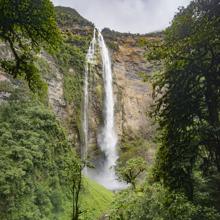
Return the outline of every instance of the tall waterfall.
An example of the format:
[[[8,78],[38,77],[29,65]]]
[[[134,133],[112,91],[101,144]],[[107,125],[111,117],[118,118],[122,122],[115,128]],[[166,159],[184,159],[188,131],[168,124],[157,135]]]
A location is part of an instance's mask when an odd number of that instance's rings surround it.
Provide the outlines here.
[[[123,183],[119,182],[116,177],[114,167],[118,158],[116,147],[117,141],[117,136],[115,131],[114,120],[114,103],[112,75],[111,62],[108,49],[106,45],[103,37],[101,33],[102,32],[98,32],[98,44],[100,51],[102,62],[102,71],[104,90],[104,95],[103,118],[103,126],[98,136],[98,143],[100,148],[104,155],[104,160],[103,164],[95,169],[84,168],[84,173],[91,178],[95,180],[104,186],[109,189],[114,190],[121,189],[127,186]],[[94,29],[94,35],[89,48],[86,58],[86,63],[84,81],[84,116],[83,121],[84,139],[83,158],[86,159],[87,157],[88,143],[88,104],[89,100],[88,95],[88,75],[90,71],[89,69],[94,60],[96,40],[96,34]]]
[[[104,103],[103,116],[104,122],[103,127],[99,135],[98,140],[99,145],[106,158],[105,159],[101,177],[100,182],[108,188],[112,188],[113,189],[118,187],[119,182],[115,179],[117,178],[115,174],[114,168],[116,161],[118,157],[116,149],[117,139],[114,124],[114,98],[113,94],[112,75],[111,62],[108,49],[106,45],[103,36],[99,31],[98,36],[98,41],[100,49],[102,60],[103,75],[104,89]]]
[[[88,134],[89,130],[88,125],[88,114],[89,96],[89,91],[88,93],[89,87],[89,83],[88,81],[90,69],[91,66],[94,62],[95,49],[96,39],[96,31],[94,28],[93,38],[90,44],[88,51],[87,51],[85,68],[84,75],[84,97],[83,116],[83,125],[84,141],[83,145],[81,148],[81,157],[85,160],[87,160],[88,154]],[[87,167],[85,167],[84,172],[87,176]]]

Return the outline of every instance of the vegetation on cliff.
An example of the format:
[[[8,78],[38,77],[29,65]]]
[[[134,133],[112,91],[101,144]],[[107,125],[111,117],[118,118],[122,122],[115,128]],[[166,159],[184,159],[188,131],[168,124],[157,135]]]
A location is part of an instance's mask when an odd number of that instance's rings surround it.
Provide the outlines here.
[[[153,115],[159,125],[159,132],[158,143],[159,147],[153,167],[147,176],[147,185],[143,184],[134,191],[128,190],[119,194],[114,203],[112,214],[112,219],[216,219],[220,219],[219,194],[219,180],[220,172],[219,168],[220,124],[219,118],[220,112],[219,76],[220,28],[219,8],[220,9],[219,1],[212,0],[208,1],[204,0],[197,0],[192,2],[187,8],[181,8],[175,17],[171,25],[164,33],[164,40],[155,39],[154,42],[145,42],[147,47],[152,48],[147,58],[162,61],[164,65],[163,69],[154,76],[155,96],[156,103],[153,109]]]
[[[58,6],[55,8],[56,12],[57,22],[59,26],[63,28],[66,27],[72,28],[73,26],[78,25],[80,29],[81,28],[84,26],[93,26],[91,22],[82,17],[76,10],[68,7],[60,7]]]
[[[63,40],[60,46],[58,52],[54,56],[55,59],[60,71],[63,75],[64,82],[63,83],[64,98],[69,109],[71,109],[71,118],[68,119],[68,128],[73,132],[77,133],[77,143],[82,139],[81,130],[81,120],[82,116],[81,115],[83,92],[83,79],[85,63],[85,59],[88,47],[92,36],[93,28],[93,24],[84,18],[77,12],[74,9],[66,7],[55,7],[57,24],[62,31],[62,36]]]
[[[56,119],[55,115],[45,108],[45,106],[27,94],[27,89],[14,89],[8,101],[0,105],[0,122],[1,126],[0,133],[0,144],[1,158],[0,195],[1,199],[0,204],[0,219],[37,219],[59,219],[58,216],[66,209],[63,205],[68,196],[69,186],[67,175],[69,169],[68,160],[72,160],[75,165],[79,163],[72,147],[67,140],[65,132]]]
[[[13,59],[0,59],[0,64],[2,68],[14,77],[19,77],[28,81],[29,86],[34,93],[42,90],[46,91],[46,86],[41,77],[39,71],[34,63],[36,59],[36,54],[43,48],[51,52],[57,48],[61,39],[60,36],[60,32],[56,24],[55,15],[53,5],[50,0],[36,2],[29,0],[22,1],[22,2],[13,0],[11,1],[2,1],[0,3],[0,39],[9,46]]]

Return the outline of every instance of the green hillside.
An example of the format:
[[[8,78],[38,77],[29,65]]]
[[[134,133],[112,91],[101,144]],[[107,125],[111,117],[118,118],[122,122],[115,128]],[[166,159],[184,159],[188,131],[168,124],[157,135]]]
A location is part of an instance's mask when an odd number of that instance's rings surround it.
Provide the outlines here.
[[[113,193],[102,186],[98,184],[92,180],[85,178],[84,181],[84,186],[85,188],[83,192],[82,191],[82,196],[81,200],[83,209],[87,211],[82,216],[84,217],[81,219],[90,220],[97,219],[102,214],[109,210],[110,205],[113,200]]]
[[[81,216],[80,214],[80,219],[85,220],[97,220],[104,214],[109,211],[110,206],[113,201],[113,196],[114,196],[112,192],[106,189],[92,180],[85,177],[83,179],[83,189],[80,196],[80,208],[82,212]],[[65,207],[65,213],[62,213],[64,214],[60,216],[60,219],[65,220],[71,219],[71,211],[72,205],[70,201],[67,201]]]

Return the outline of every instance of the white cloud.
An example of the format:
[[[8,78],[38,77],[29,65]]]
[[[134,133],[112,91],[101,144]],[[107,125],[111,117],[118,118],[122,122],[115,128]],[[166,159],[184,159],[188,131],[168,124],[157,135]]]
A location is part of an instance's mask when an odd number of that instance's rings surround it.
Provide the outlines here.
[[[52,0],[55,5],[69,6],[75,9],[83,16],[94,23],[98,28],[108,27],[117,31],[123,32],[140,33],[145,33],[163,29],[168,26],[173,17],[177,11],[179,6],[185,6],[189,4],[190,0]]]

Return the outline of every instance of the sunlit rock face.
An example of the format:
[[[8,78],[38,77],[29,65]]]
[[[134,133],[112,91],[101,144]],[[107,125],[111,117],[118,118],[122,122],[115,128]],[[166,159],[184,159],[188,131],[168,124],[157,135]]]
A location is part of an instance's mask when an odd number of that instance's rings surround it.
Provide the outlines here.
[[[156,127],[153,123],[149,115],[153,102],[153,94],[152,77],[155,72],[159,71],[161,67],[160,63],[146,61],[146,53],[148,53],[148,48],[140,43],[143,41],[150,41],[161,38],[160,34],[139,35],[125,34],[103,30],[103,33],[108,45],[111,49],[112,64],[114,83],[115,109],[115,116],[116,128],[118,136],[118,147],[124,148],[123,143],[128,140],[144,139],[150,142],[149,148],[143,155],[150,163],[153,159],[155,147],[152,143],[155,133]]]
[[[135,44],[135,40],[131,38],[126,38],[121,41],[120,42],[118,51],[117,51],[112,54],[113,58],[113,69],[116,91],[115,89],[117,111],[116,113],[118,133],[122,136],[125,133],[132,133],[145,136],[151,133],[150,127],[151,123],[147,115],[150,109],[150,105],[152,104],[152,86],[150,82],[144,82],[140,75],[143,74],[150,76],[152,73],[153,68],[152,65],[144,60],[144,49],[138,48]]]
[[[155,63],[151,63],[146,60],[145,55],[147,51],[147,48],[140,45],[141,39],[151,40],[158,36],[123,34],[115,32],[104,31],[104,35],[106,39],[107,43],[110,47],[113,45],[113,49],[111,50],[114,84],[114,90],[116,102],[115,104],[117,133],[121,139],[125,135],[138,135],[146,138],[151,137],[154,130],[151,120],[149,116],[150,108],[153,103],[152,94],[153,90],[152,86],[151,77],[154,72],[158,70],[160,66]]]

